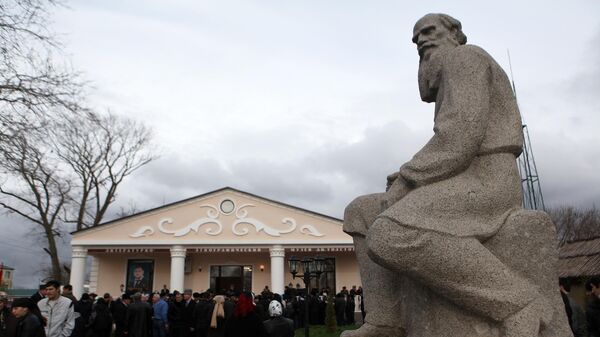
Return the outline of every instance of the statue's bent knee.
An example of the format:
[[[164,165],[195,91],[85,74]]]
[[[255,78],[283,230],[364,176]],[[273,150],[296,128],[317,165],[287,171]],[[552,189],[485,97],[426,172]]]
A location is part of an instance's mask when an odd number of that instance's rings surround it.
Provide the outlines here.
[[[353,219],[360,218],[362,210],[361,206],[363,202],[361,200],[363,196],[355,198],[351,203],[347,205],[344,211],[344,217],[345,221],[351,220]]]
[[[345,209],[344,216],[344,231],[351,235],[355,235],[366,236],[368,229],[377,216],[381,211],[380,194],[372,194],[358,197],[351,202]]]
[[[393,268],[400,271],[407,270],[414,264],[413,255],[410,253],[420,252],[428,247],[429,243],[429,232],[415,229],[398,224],[386,218],[381,217],[376,219],[369,229],[366,238],[369,256],[375,261],[388,266],[393,265]]]

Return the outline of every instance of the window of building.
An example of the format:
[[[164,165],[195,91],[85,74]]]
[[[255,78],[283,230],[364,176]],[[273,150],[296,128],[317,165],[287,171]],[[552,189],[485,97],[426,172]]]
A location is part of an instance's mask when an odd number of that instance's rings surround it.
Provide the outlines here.
[[[335,258],[331,257],[327,257],[324,261],[323,273],[321,274],[319,279],[315,278],[311,279],[310,286],[311,290],[315,288],[321,290],[324,288],[329,288],[331,295],[335,295],[336,291],[336,287],[335,286],[336,282],[335,275]]]

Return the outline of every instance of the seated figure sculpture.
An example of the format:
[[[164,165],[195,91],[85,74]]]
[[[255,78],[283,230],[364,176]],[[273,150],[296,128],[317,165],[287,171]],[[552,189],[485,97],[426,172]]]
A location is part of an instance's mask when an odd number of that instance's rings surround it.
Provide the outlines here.
[[[428,103],[435,102],[434,134],[427,144],[396,172],[388,176],[387,192],[358,197],[345,210],[344,231],[353,236],[365,294],[366,320],[359,329],[342,333],[342,337],[370,337],[465,336],[508,337],[569,336],[566,319],[560,309],[560,296],[556,289],[556,251],[553,224],[544,212],[523,210],[521,183],[515,158],[522,152],[523,135],[519,110],[507,76],[489,54],[479,47],[467,44],[460,22],[446,14],[427,14],[416,23],[412,38],[420,56],[418,82],[421,99]]]

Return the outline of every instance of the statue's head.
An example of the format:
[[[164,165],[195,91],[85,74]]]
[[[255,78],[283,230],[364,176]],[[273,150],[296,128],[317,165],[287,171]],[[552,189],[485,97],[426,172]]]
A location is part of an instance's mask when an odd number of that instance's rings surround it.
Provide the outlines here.
[[[454,48],[467,42],[467,37],[462,31],[462,27],[460,22],[447,14],[428,14],[418,20],[414,27],[412,41],[417,45],[417,49],[420,57],[419,70],[419,88],[422,100],[428,102],[434,102],[436,98],[437,94],[439,75],[441,68],[441,60],[446,52]]]
[[[462,32],[462,27],[459,21],[448,15],[434,13],[436,14],[428,14],[418,20],[414,27],[412,40],[417,46],[418,52],[421,58],[427,59],[433,54],[439,51],[447,50],[466,43],[467,39],[466,35]]]

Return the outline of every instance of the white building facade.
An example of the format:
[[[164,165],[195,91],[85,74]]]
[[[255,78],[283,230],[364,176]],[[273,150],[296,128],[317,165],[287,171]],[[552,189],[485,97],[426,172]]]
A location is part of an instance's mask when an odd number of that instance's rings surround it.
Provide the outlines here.
[[[81,296],[84,288],[86,269],[90,269],[89,292],[117,294],[129,291],[160,291],[164,286],[171,291],[189,289],[200,292],[210,289],[215,291],[230,290],[260,292],[266,285],[275,293],[283,293],[285,285],[299,283],[304,287],[300,279],[292,279],[286,260],[293,255],[301,258],[320,256],[325,258],[327,268],[318,280],[314,280],[310,287],[327,288],[338,293],[344,286],[361,285],[352,239],[342,231],[342,220],[313,212],[231,188],[224,188],[209,193],[153,209],[73,233],[71,279],[75,296]],[[91,266],[85,265],[91,255]]]

